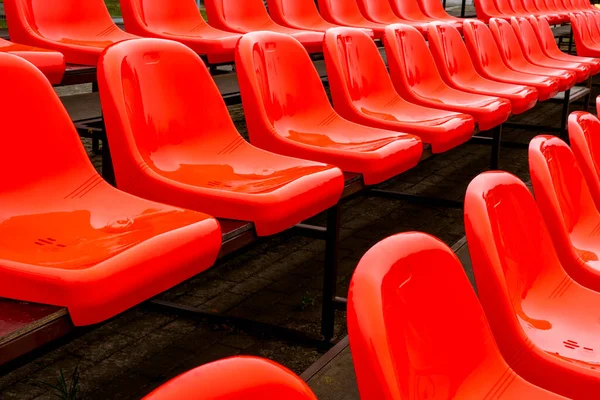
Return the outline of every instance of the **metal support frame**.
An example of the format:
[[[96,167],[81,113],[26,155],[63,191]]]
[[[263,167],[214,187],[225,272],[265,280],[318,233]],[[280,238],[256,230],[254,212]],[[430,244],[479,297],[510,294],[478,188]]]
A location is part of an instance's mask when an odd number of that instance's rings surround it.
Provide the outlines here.
[[[573,39],[573,32],[572,25],[570,31],[569,36],[568,53],[569,54],[573,53],[572,52]]]
[[[334,335],[335,319],[335,311],[338,307],[345,309],[346,303],[346,299],[338,298],[336,295],[338,268],[339,256],[339,238],[341,210],[341,205],[337,204],[328,210],[327,215],[327,229],[325,233],[326,247],[325,262],[323,278],[323,292],[322,309],[321,332],[326,342],[330,342]]]
[[[92,151],[95,155],[100,154],[100,138],[96,135],[92,137]],[[96,81],[92,82],[92,93],[97,93],[99,90],[98,83],[99,82]]]

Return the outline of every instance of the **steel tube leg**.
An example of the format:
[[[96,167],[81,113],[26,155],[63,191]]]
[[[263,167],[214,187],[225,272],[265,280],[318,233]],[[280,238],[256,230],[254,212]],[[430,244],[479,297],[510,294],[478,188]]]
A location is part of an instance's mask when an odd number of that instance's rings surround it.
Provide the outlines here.
[[[493,129],[492,147],[491,160],[490,166],[491,170],[497,170],[499,167],[500,152],[501,142],[502,131],[503,125],[501,124]]]
[[[92,151],[95,155],[100,154],[100,138],[95,135],[92,138]],[[92,92],[96,94],[99,90],[97,81],[92,82]]]
[[[461,5],[461,15],[460,13],[461,18],[464,18],[465,16],[466,0],[462,0]]]
[[[568,51],[568,52],[570,55],[572,51],[573,37],[573,31],[572,26],[571,26],[569,38]]]
[[[322,318],[321,330],[325,341],[330,341],[333,337],[334,333],[335,311],[334,298],[336,294],[338,265],[339,239],[341,205],[338,204],[329,209],[327,215],[326,251],[323,281]]]
[[[559,137],[567,142],[568,139],[568,135],[566,130],[569,112],[570,100],[570,88],[564,94],[563,105],[561,119],[561,123]]]

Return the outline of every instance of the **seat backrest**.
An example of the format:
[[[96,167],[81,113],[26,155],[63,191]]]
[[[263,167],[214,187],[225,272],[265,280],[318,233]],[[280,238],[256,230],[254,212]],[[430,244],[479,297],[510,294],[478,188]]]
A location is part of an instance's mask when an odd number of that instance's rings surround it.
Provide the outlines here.
[[[0,52],[0,82],[6,93],[0,100],[0,118],[3,122],[3,128],[0,137],[0,169],[4,172],[0,181],[0,199],[5,196],[25,190],[33,191],[45,186],[49,195],[55,193],[64,196],[64,192],[57,188],[61,185],[75,185],[78,176],[82,183],[88,178],[97,174],[89,160],[71,120],[60,100],[45,76],[32,64],[17,56]],[[36,198],[33,193],[26,200],[46,202],[43,198]],[[0,205],[0,221],[2,218],[2,209]],[[40,129],[40,127],[51,127],[51,129]]]
[[[316,21],[322,21],[323,19],[320,15],[314,0],[268,0],[269,14],[274,21],[282,25],[286,25],[286,21],[297,23],[301,25],[310,25]]]
[[[141,39],[119,43],[107,49],[100,60],[98,68],[98,80],[107,133],[115,166],[116,182],[129,171],[137,171],[143,163],[155,170],[173,170],[186,163],[185,155],[199,146],[209,152],[215,148],[222,148],[224,142],[232,142],[240,139],[223,99],[207,68],[197,54],[187,47],[177,42],[157,39]],[[203,95],[199,101],[198,93]]]
[[[501,14],[496,5],[494,0],[474,0],[475,9],[476,11],[477,19],[487,22],[491,18],[492,18]]]
[[[568,123],[568,131],[572,150],[589,188],[597,209],[600,210],[600,121],[592,114],[585,112],[574,112],[569,116]]]
[[[538,8],[535,0],[522,0],[522,2],[523,6],[528,13],[535,14],[539,13],[540,11]],[[518,1],[520,0],[516,0]]]
[[[240,27],[242,31],[248,26],[267,25],[272,22],[262,0],[205,0],[205,6],[209,23],[216,28],[225,30],[229,30],[228,25],[235,28]]]
[[[392,19],[397,18],[393,11],[391,6],[388,0],[344,0],[342,1],[351,2],[356,1],[362,15],[371,20],[378,21],[384,21]]]
[[[197,395],[206,400],[278,399],[301,400],[316,400],[315,396],[303,380],[286,368],[272,361],[256,357],[242,356],[237,356],[212,362],[201,366],[180,375],[169,381],[146,396],[143,400],[163,400],[188,399],[193,395]]]
[[[516,34],[509,22],[498,18],[492,18],[489,22],[490,30],[499,48],[504,60],[511,63],[527,63],[524,54]]]
[[[585,219],[593,216],[598,219],[598,214],[589,190],[573,153],[565,142],[554,136],[538,136],[531,141],[529,148],[529,166],[531,178],[537,204],[548,226],[560,254],[562,249],[570,248],[569,232],[573,232],[575,227]]]
[[[383,60],[375,43],[366,33],[355,29],[347,28],[335,28],[327,31],[325,35],[324,48],[324,54],[333,102],[336,106],[349,103],[360,102],[367,102],[376,94],[388,93],[390,99],[397,96]]]
[[[501,56],[500,49],[487,25],[478,20],[468,20],[463,23],[463,29],[464,41],[476,69],[480,74],[487,70],[491,72],[498,73],[502,72],[507,68]]]
[[[500,171],[482,173],[470,183],[465,198],[465,229],[480,300],[505,359],[515,357],[522,348],[523,338],[526,334],[523,330],[534,334],[535,330],[550,330],[549,322],[530,317],[528,309],[536,309],[537,304],[546,302],[549,295],[553,296],[552,288],[556,288],[559,283],[569,279],[560,263],[547,228],[532,195],[523,182],[511,174]]]
[[[531,56],[544,55],[543,51],[537,36],[529,20],[523,17],[512,17],[510,23],[514,31],[524,53]]]
[[[449,15],[445,10],[441,1],[437,0],[419,0],[419,4],[426,15],[435,18],[439,18],[443,19],[448,17]]]
[[[586,23],[588,23],[586,17],[581,13],[569,13],[571,28],[572,26],[573,37],[577,48],[579,47],[583,47],[587,44],[593,43],[591,36],[590,30]]]
[[[290,118],[314,117],[316,112],[329,116],[333,111],[319,76],[308,54],[300,42],[288,35],[270,32],[253,32],[245,35],[238,44],[235,54],[236,68],[249,132],[253,142],[256,143],[253,136],[254,131],[272,131],[279,121]]]
[[[507,17],[515,14],[516,10],[511,3],[512,3],[512,1],[504,0],[495,0],[494,3],[497,9],[501,15],[503,15]]]
[[[453,77],[460,81],[467,81],[477,74],[469,53],[460,33],[457,29],[448,24],[437,22],[430,25],[428,29],[428,36],[429,48],[436,61],[437,66],[440,73],[444,78],[446,82],[450,82]]]
[[[390,74],[396,90],[402,97],[408,97],[410,92],[415,91],[431,92],[430,88],[438,88],[447,85],[443,82],[432,55],[423,36],[414,28],[410,26],[402,24],[394,24],[388,26],[385,31],[384,41]]]
[[[428,18],[420,7],[418,1],[419,0],[390,0],[390,4],[395,14],[403,18],[411,20],[417,20]]]
[[[549,24],[546,18],[541,17],[529,16],[528,19],[532,28],[536,34],[541,47],[549,54],[554,53],[558,49],[553,33]]]
[[[6,0],[4,4],[11,37],[12,41],[28,43],[27,39],[32,31],[44,37],[56,40],[61,40],[67,35],[73,37],[79,37],[85,33],[94,36],[113,28],[118,29],[114,23],[103,0],[55,0],[50,7],[47,0]]]
[[[433,237],[422,233],[410,232],[392,236],[378,243],[362,257],[353,275],[349,290],[347,319],[350,343],[361,399],[402,399],[425,398],[434,393],[444,398],[454,394],[461,384],[480,367],[491,360],[503,363],[483,311],[457,257],[444,243]],[[456,343],[469,344],[467,350]]]
[[[203,19],[194,0],[186,0],[170,1],[166,2],[161,0],[120,0],[121,8],[125,25],[128,31],[135,34],[142,34],[145,27],[151,31],[161,31],[168,30],[193,32],[194,29],[207,25]]]
[[[330,22],[334,23],[338,23],[342,25],[360,25],[367,21],[362,14],[356,1],[357,0],[318,0],[319,10],[323,17]]]
[[[585,17],[587,21],[587,25],[589,30],[590,36],[594,41],[596,41],[600,40],[600,29],[598,26],[599,21],[596,14],[599,14],[597,13],[584,13]]]

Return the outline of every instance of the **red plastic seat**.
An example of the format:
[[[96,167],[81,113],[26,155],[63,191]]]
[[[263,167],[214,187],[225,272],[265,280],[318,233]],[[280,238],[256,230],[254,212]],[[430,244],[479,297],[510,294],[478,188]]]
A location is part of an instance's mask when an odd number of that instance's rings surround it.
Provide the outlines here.
[[[414,27],[423,35],[427,35],[427,22],[417,22],[404,19],[395,14],[390,3],[390,0],[333,0],[336,1],[352,2],[356,1],[359,9],[363,16],[365,16],[368,20],[386,25],[398,23],[406,24]]]
[[[128,32],[145,37],[153,37],[174,40],[182,43],[189,47],[197,53],[206,56],[209,62],[214,64],[232,62],[234,57],[234,49],[241,35],[216,29],[207,24],[200,13],[194,0],[171,1],[165,2],[161,0],[121,0],[121,8],[125,25]]]
[[[141,39],[110,47],[99,62],[98,79],[108,138],[119,188],[142,197],[195,210],[202,210],[218,217],[254,222],[257,234],[262,236],[277,233],[338,203],[345,182],[342,172],[333,166],[273,154],[250,145],[237,132],[218,89],[200,58],[188,48],[176,42],[157,39]]]
[[[78,326],[101,322],[172,287],[210,267],[214,262],[220,249],[221,235],[218,222],[210,216],[137,198],[117,190],[104,181],[92,166],[69,116],[49,82],[33,65],[14,55],[0,54],[0,83],[7,93],[1,100],[0,117],[3,122],[3,132],[0,138],[0,168],[5,172],[0,179],[0,238],[0,296],[11,299],[66,307],[74,324]]]
[[[247,400],[251,399],[272,400],[316,400],[315,396],[305,382],[288,369],[272,361],[262,358],[246,356],[238,356],[212,362],[201,366],[180,375],[163,385],[146,396],[143,400]]]
[[[569,116],[568,125],[568,129],[571,147],[594,201],[597,209],[600,210],[600,144],[597,138],[600,137],[600,122],[594,115],[584,112],[574,112]]]
[[[455,89],[447,85],[442,79],[424,38],[414,28],[404,25],[391,25],[386,29],[384,41],[391,78],[398,93],[404,98],[412,102],[425,106],[438,108],[472,115],[481,130],[488,130],[501,124],[507,120],[511,112],[511,102],[507,99],[470,93]]]
[[[311,53],[322,53],[323,32],[294,29],[280,25],[273,21],[265,8],[262,0],[206,0],[205,5],[209,23],[216,28],[231,32],[242,33],[246,33],[254,31],[271,31],[291,35],[301,42],[306,49]]]
[[[598,309],[600,305],[600,294],[582,286],[569,277],[561,265],[542,217],[528,188],[517,178],[505,172],[487,172],[475,178],[468,188],[465,200],[465,228],[479,297],[503,357],[516,372],[531,383],[573,399],[588,399],[600,390],[600,372],[598,368],[598,352],[600,341],[598,334]]]
[[[560,15],[554,12],[550,11],[545,8],[545,3],[541,0],[510,0],[516,2],[521,2],[524,8],[528,13],[530,15],[543,16],[547,18],[553,24],[559,24],[568,21],[568,15],[564,14]]]
[[[541,75],[536,75],[514,71],[508,68],[502,59],[498,46],[494,39],[490,30],[482,21],[473,20],[471,21],[465,21],[463,29],[465,44],[468,50],[476,70],[480,75],[489,79],[510,84],[521,84],[534,87],[538,90],[538,100],[543,101],[553,97],[558,93],[559,79]]]
[[[593,13],[586,12],[584,15],[587,21],[587,24],[592,41],[596,43],[596,44],[600,44],[600,29],[598,26],[600,19],[600,13]]]
[[[478,74],[472,62],[467,49],[458,30],[444,23],[433,23],[429,29],[429,48],[435,60],[439,73],[447,84],[455,89],[477,94],[502,97],[510,100],[513,114],[520,114],[534,107],[537,102],[538,96],[537,90],[533,87],[503,83],[485,78]]]
[[[269,13],[272,19],[278,24],[292,28],[324,32],[328,29],[341,26],[326,21],[319,13],[314,0],[268,0]],[[369,36],[374,37],[374,32],[370,29],[362,28]]]
[[[525,58],[531,63],[539,66],[556,69],[560,69],[570,71],[576,73],[576,82],[583,82],[590,76],[591,72],[590,67],[585,63],[573,61],[565,61],[552,59],[544,53],[533,28],[530,23],[526,18],[518,18],[512,17],[511,24],[515,32]]]
[[[42,49],[24,45],[16,44],[0,38],[0,52],[12,54],[25,59],[35,65],[48,79],[53,84],[58,84],[62,81],[65,71],[65,60],[64,55],[58,52]]]
[[[466,19],[456,17],[451,15],[447,13],[441,1],[437,0],[418,0],[419,4],[425,15],[440,21],[458,21],[462,22]]]
[[[548,22],[545,18],[530,16],[529,20],[541,46],[542,51],[548,56],[555,59],[565,61],[570,61],[586,63],[589,65],[591,75],[596,75],[600,70],[600,58],[595,58],[575,56],[570,54],[563,53],[558,46],[556,42],[552,31]]]
[[[355,0],[318,0],[319,11],[324,19],[331,23],[346,27],[363,28],[370,29],[375,33],[375,38],[379,39],[382,38],[386,26],[385,24],[373,22],[367,19],[362,15],[358,6]]]
[[[392,236],[378,243],[363,256],[352,278],[348,299],[348,330],[351,350],[361,398],[366,400],[439,398],[444,399],[554,399],[562,397],[528,383],[511,369],[501,355],[483,311],[458,259],[446,245],[434,237],[422,233],[410,232]]]
[[[423,12],[419,5],[418,0],[389,0],[391,6],[394,13],[399,17],[406,20],[424,23],[428,23],[442,20],[443,21],[451,25],[457,29],[462,30],[462,20],[459,19],[447,18],[442,19],[429,17]]]
[[[502,18],[507,19],[514,15],[512,11],[507,14],[500,11],[497,7],[496,3],[492,0],[474,0],[474,3],[477,19],[486,23],[487,24],[491,18]],[[504,0],[501,4],[508,9],[512,8],[508,0]]]
[[[529,145],[529,167],[537,204],[547,225],[562,266],[572,278],[580,284],[600,293],[600,244],[597,240],[596,230],[600,223],[600,215],[572,151],[565,142],[554,136],[537,136]]]
[[[588,25],[588,22],[584,14],[579,13],[574,14],[569,14],[575,44],[577,53],[578,56],[593,57],[600,57],[600,44],[597,43],[592,39]]]
[[[333,164],[348,172],[362,173],[366,185],[376,184],[391,178],[415,166],[420,160],[422,153],[422,141],[416,136],[358,125],[342,118],[332,108],[319,76],[308,54],[296,40],[286,35],[264,32],[246,34],[239,44],[236,53],[236,67],[251,142],[261,148],[281,154]]]
[[[543,67],[530,63],[525,57],[521,48],[516,34],[509,22],[500,19],[492,18],[489,22],[490,29],[495,40],[500,50],[501,56],[505,64],[510,68],[516,71],[539,75],[543,75],[558,78],[560,91],[564,91],[571,88],[575,84],[576,78],[576,73],[562,69]]]
[[[50,7],[46,0],[5,0],[4,4],[11,40],[20,43],[58,51],[64,54],[66,62],[71,64],[96,65],[103,50],[110,45],[121,41],[138,37],[121,30],[113,21],[103,0],[55,0]]]
[[[335,109],[342,117],[360,124],[386,129],[415,134],[425,143],[431,144],[433,153],[443,152],[469,140],[474,130],[474,120],[471,116],[421,106],[407,102],[397,94],[375,43],[364,34],[353,29],[337,28],[327,31],[324,47],[324,51],[331,93]]]

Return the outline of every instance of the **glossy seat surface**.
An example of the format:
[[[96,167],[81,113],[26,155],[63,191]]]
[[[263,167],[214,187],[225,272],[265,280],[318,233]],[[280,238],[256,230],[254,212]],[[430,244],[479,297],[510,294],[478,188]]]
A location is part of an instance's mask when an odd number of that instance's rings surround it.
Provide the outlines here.
[[[582,57],[564,53],[561,51],[556,42],[550,26],[546,18],[530,16],[528,19],[537,37],[543,52],[548,56],[557,60],[577,62],[586,63],[590,68],[590,75],[596,75],[600,70],[600,58]]]
[[[437,0],[418,0],[419,4],[425,15],[426,15],[437,20],[444,20],[442,21],[450,20],[459,21],[463,22],[464,18],[455,17],[447,13],[441,1]]]
[[[348,334],[361,398],[366,400],[443,398],[448,399],[548,399],[563,398],[527,382],[513,371],[502,358],[483,311],[458,259],[446,245],[434,237],[422,233],[410,232],[392,236],[378,243],[362,257],[353,275],[348,298]],[[469,347],[467,351],[456,343],[464,343]]]
[[[547,228],[531,194],[523,182],[509,173],[496,171],[482,174],[470,182],[465,199],[465,228],[479,297],[503,357],[516,372],[532,383],[572,399],[589,399],[591,393],[597,393],[600,386],[599,356],[600,338],[597,333],[600,294],[578,284],[567,274],[561,265]]]
[[[557,78],[541,75],[537,75],[514,71],[505,64],[500,53],[500,49],[494,39],[490,30],[483,22],[474,20],[465,22],[463,27],[464,41],[472,61],[477,72],[482,76],[492,80],[513,84],[521,84],[534,87],[538,90],[538,99],[541,101],[546,100],[554,96],[558,93],[559,82]]]
[[[46,0],[6,0],[4,4],[11,39],[15,42],[57,51],[63,54],[67,63],[95,66],[102,51],[111,44],[136,37],[119,29],[112,19],[103,0],[55,0],[50,8]]]
[[[402,18],[394,12],[389,0],[334,0],[337,1],[344,1],[349,2],[356,1],[360,11],[365,17],[371,21],[388,25],[390,24],[401,23],[415,27],[422,35],[427,35],[427,21],[423,22],[412,21]]]
[[[587,19],[584,14],[579,13],[574,14],[569,14],[573,34],[574,42],[576,46],[577,55],[588,57],[600,57],[600,44],[596,43],[591,37]]]
[[[444,23],[433,23],[429,29],[429,48],[434,58],[441,76],[448,85],[456,89],[483,95],[498,96],[510,100],[513,114],[519,114],[534,107],[538,97],[537,91],[534,87],[510,84],[491,80],[483,77],[477,73],[459,31]]]
[[[593,290],[600,292],[600,244],[597,240],[596,230],[600,223],[600,217],[582,173],[571,150],[566,143],[558,138],[550,136],[537,136],[529,145],[529,168],[537,204],[548,227],[562,265],[570,276],[579,283]]]
[[[204,20],[194,0],[169,1],[155,0],[121,0],[121,9],[125,25],[128,32],[144,37],[153,37],[173,40],[183,43],[199,54],[205,55],[210,63],[219,63],[232,62],[235,46],[242,35],[216,29],[207,24]]]
[[[206,215],[140,199],[117,190],[104,181],[92,166],[69,116],[46,78],[31,64],[14,55],[0,54],[0,82],[11,94],[1,99],[0,114],[4,128],[0,138],[0,166],[5,173],[0,179],[0,238],[0,297],[66,307],[75,326],[101,322],[170,288],[211,266],[215,260],[221,244],[221,234],[217,220]],[[34,116],[37,124],[23,124]],[[31,107],[32,96],[35,96],[35,111]],[[40,130],[39,126],[53,127],[48,130]]]
[[[322,52],[323,32],[319,32],[311,30],[300,30],[280,25],[271,19],[264,5],[262,0],[206,0],[205,5],[209,23],[216,28],[237,33],[246,33],[254,31],[271,31],[291,35],[301,42],[306,49],[311,53],[318,53]]]
[[[297,29],[313,30],[323,32],[331,28],[339,27],[340,25],[334,24],[327,21],[320,15],[314,0],[268,0],[269,13],[272,19],[278,24]],[[374,36],[374,32],[370,29],[364,28],[365,33],[372,37]]]
[[[547,18],[552,24],[557,24],[568,21],[568,17],[564,14],[560,15],[554,12],[545,9],[545,5],[542,0],[513,0],[513,1],[522,3],[524,8],[530,15],[543,16]]]
[[[58,84],[62,81],[65,71],[65,59],[62,53],[34,47],[26,45],[16,44],[0,38],[0,52],[10,53],[25,59],[35,65],[48,79],[53,84]]]
[[[516,71],[532,74],[550,76],[558,79],[559,83],[559,90],[564,91],[571,88],[575,84],[576,78],[576,73],[567,70],[554,68],[544,67],[533,64],[527,60],[520,45],[516,34],[509,22],[501,19],[492,18],[489,22],[490,29],[495,40],[500,50],[501,57],[506,65],[510,68]]]
[[[355,0],[318,0],[318,9],[323,18],[330,22],[341,26],[359,28],[365,28],[373,30],[376,38],[382,38],[386,24],[374,22],[365,18],[362,14]]]
[[[576,82],[584,82],[590,75],[591,71],[589,66],[585,63],[574,61],[568,61],[556,60],[546,55],[543,51],[540,43],[528,19],[524,18],[518,18],[512,17],[511,23],[524,55],[527,60],[533,64],[545,67],[570,71],[576,73]]]
[[[331,107],[318,73],[305,49],[295,39],[281,34],[262,32],[246,34],[239,44],[236,54],[236,68],[251,142],[261,148],[281,154],[333,164],[348,172],[362,173],[366,185],[380,183],[413,167],[419,162],[422,152],[422,141],[416,136],[359,125],[344,119]]]
[[[597,209],[600,210],[600,122],[596,117],[591,114],[583,112],[574,112],[569,116],[568,125],[568,130],[571,147],[591,194]]]
[[[474,0],[474,4],[477,17],[478,20],[488,23],[491,18],[509,18],[513,15],[512,13],[508,14],[501,13],[498,9],[496,3],[492,0]],[[505,7],[510,8],[509,2],[506,0],[504,0]]]
[[[438,18],[431,17],[425,14],[419,5],[418,0],[388,0],[394,13],[402,19],[424,23],[428,23],[438,21],[443,21],[453,26],[457,29],[462,30],[462,21],[459,19],[451,18],[447,15],[442,18],[438,17]]]
[[[324,52],[331,93],[335,109],[342,117],[360,124],[386,129],[415,134],[425,143],[431,144],[434,154],[445,151],[467,141],[472,135],[474,128],[474,120],[471,116],[442,110],[424,107],[408,102],[398,95],[389,76],[384,62],[374,42],[366,35],[353,29],[337,28],[327,31],[324,46]]]
[[[118,188],[142,197],[195,210],[203,210],[218,217],[254,222],[258,235],[268,235],[279,232],[336,204],[342,192],[344,183],[342,172],[333,166],[278,155],[256,148],[244,140],[236,130],[216,85],[199,57],[183,44],[159,39],[141,39],[112,47],[104,55],[99,66],[98,76],[100,92]],[[198,100],[197,93],[202,93],[202,98]]]
[[[447,85],[442,79],[425,40],[414,28],[404,25],[391,25],[386,29],[384,41],[391,77],[397,92],[406,99],[421,105],[465,113],[473,116],[481,130],[487,130],[501,124],[508,119],[511,112],[511,104],[509,100],[503,98],[470,93],[455,89]]]
[[[248,399],[277,400],[281,399],[292,400],[316,400],[315,396],[305,382],[288,369],[272,361],[262,358],[246,356],[237,356],[212,362],[201,366],[184,373],[172,379],[146,396],[142,400],[244,400]]]

